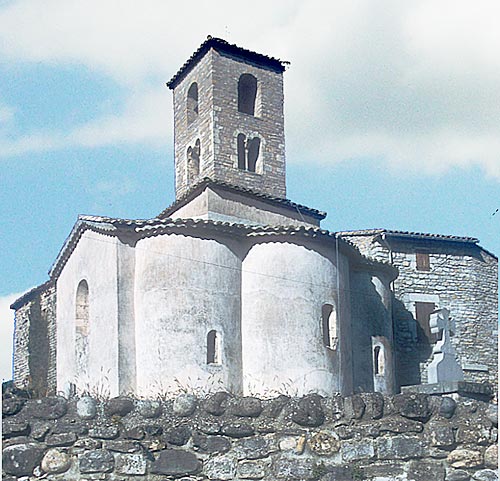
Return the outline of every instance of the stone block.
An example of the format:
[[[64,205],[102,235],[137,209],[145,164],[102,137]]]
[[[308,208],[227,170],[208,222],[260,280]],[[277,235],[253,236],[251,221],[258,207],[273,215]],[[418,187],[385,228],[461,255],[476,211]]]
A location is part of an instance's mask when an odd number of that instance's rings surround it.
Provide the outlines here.
[[[370,439],[364,439],[364,440],[349,442],[344,442],[341,446],[342,458],[344,462],[350,463],[354,461],[366,460],[370,460],[375,458],[375,454],[374,441]]]
[[[231,442],[227,438],[220,436],[208,436],[201,434],[197,433],[193,435],[193,446],[201,452],[204,453],[224,453],[229,451],[231,447]]]
[[[45,441],[48,446],[59,447],[65,446],[69,446],[73,445],[77,438],[76,434],[71,432],[67,433],[52,434],[47,436]]]
[[[428,394],[412,393],[404,393],[393,396],[393,403],[394,407],[399,414],[404,417],[424,422],[428,420],[431,414],[428,397]]]
[[[2,466],[6,474],[17,476],[31,476],[35,467],[39,464],[42,459],[44,452],[43,446],[32,443],[25,444],[20,444],[3,448],[2,459]]]
[[[366,406],[361,395],[353,395],[345,398],[344,403],[344,414],[347,418],[352,419],[360,419],[362,418],[366,408]]]
[[[182,394],[177,396],[173,403],[173,410],[174,414],[178,416],[185,417],[192,415],[196,409],[197,405],[197,400],[194,395],[186,394]]]
[[[447,458],[447,461],[450,466],[456,468],[474,468],[483,465],[483,457],[480,451],[473,450],[469,449],[457,449],[452,451],[451,451]]]
[[[110,451],[122,453],[135,453],[141,451],[141,447],[140,443],[133,441],[106,441],[104,447]]]
[[[455,400],[450,397],[446,396],[441,398],[441,402],[438,411],[439,415],[447,419],[451,419],[453,416],[455,412],[456,408],[457,405]]]
[[[2,416],[11,416],[16,414],[20,412],[24,406],[27,400],[16,398],[6,398],[2,400]]]
[[[265,477],[268,471],[269,467],[269,463],[260,461],[243,461],[238,464],[237,469],[237,474],[238,478],[243,479],[261,479]]]
[[[198,473],[201,469],[201,463],[194,454],[187,451],[170,449],[160,451],[159,455],[151,465],[151,473],[177,477],[190,475]]]
[[[408,479],[414,481],[444,481],[445,479],[446,472],[444,464],[441,462],[430,461],[424,460],[420,460],[416,461],[410,461],[408,468]]]
[[[76,406],[77,410],[77,414],[83,419],[94,419],[97,414],[97,404],[96,400],[89,396],[84,396],[78,400]]]
[[[310,459],[280,458],[273,463],[273,472],[276,478],[280,479],[291,480],[295,479],[302,480],[313,479],[314,475],[313,473],[315,465],[314,461]]]
[[[210,396],[204,401],[203,406],[206,412],[215,416],[221,416],[226,410],[228,406],[230,397],[229,393],[220,391]]]
[[[459,469],[455,469],[457,470],[452,470],[447,473],[446,477],[446,481],[468,481],[470,480],[470,476],[466,471]]]
[[[110,416],[118,416],[123,417],[130,413],[134,408],[134,403],[132,399],[125,397],[118,397],[110,399],[106,404],[104,410],[106,415]]]
[[[332,455],[338,452],[340,448],[340,442],[335,434],[324,431],[320,431],[313,434],[308,441],[308,444],[311,450],[316,454],[321,456],[325,456]]]
[[[189,440],[191,436],[191,429],[187,426],[178,426],[168,430],[165,435],[165,439],[166,439],[168,443],[178,446],[182,446],[186,444]]]
[[[146,460],[142,454],[125,454],[121,453],[115,455],[115,470],[117,474],[130,475],[144,475],[146,472]]]
[[[498,468],[498,446],[496,443],[495,445],[489,446],[486,450],[484,454],[484,463],[486,467],[496,469]]]
[[[41,463],[41,468],[45,473],[54,474],[66,472],[70,468],[71,464],[71,458],[67,453],[55,448],[47,451],[44,456]]]
[[[137,404],[137,410],[140,415],[145,418],[158,418],[161,414],[162,410],[162,406],[159,401],[145,400],[140,400]]]
[[[494,404],[490,404],[487,409],[487,416],[493,426],[498,427],[498,405]]]
[[[290,398],[285,395],[281,395],[267,402],[267,404],[263,410],[263,415],[272,418],[277,418],[282,412],[285,406],[290,402]]]
[[[209,479],[226,481],[235,479],[236,469],[237,464],[235,459],[233,457],[225,456],[224,455],[208,459],[204,464],[203,468],[203,472]]]
[[[424,456],[424,447],[421,438],[416,436],[400,436],[396,437],[379,438],[376,445],[379,459],[387,459],[402,460],[420,457]]]
[[[25,421],[14,421],[7,418],[7,419],[3,421],[2,426],[2,438],[7,439],[19,436],[27,436],[30,432],[30,425]]]
[[[430,440],[431,446],[445,448],[449,448],[455,444],[455,439],[454,432],[451,426],[447,424],[443,423],[433,423],[428,425],[428,429]]]
[[[263,437],[250,437],[252,438],[241,439],[234,444],[232,453],[235,455],[238,460],[249,459],[251,460],[263,458],[269,456],[273,452],[277,451],[277,448],[272,448],[270,440]]]
[[[310,395],[299,400],[297,405],[291,414],[291,420],[302,426],[311,427],[317,427],[323,424],[325,420],[325,415],[321,403],[321,397],[318,395]]]
[[[68,405],[66,399],[62,397],[47,397],[34,401],[30,401],[28,405],[30,414],[34,418],[51,420],[60,418],[66,414],[68,409]]]
[[[374,425],[378,428],[380,432],[388,432],[397,434],[412,433],[419,433],[423,431],[424,427],[423,423],[409,419],[399,417],[398,415],[394,417],[388,417],[382,420],[377,424]]]
[[[114,456],[109,451],[102,449],[84,452],[86,453],[79,455],[79,466],[80,472],[84,474],[91,473],[108,473],[114,470]]]
[[[89,430],[89,436],[93,438],[102,439],[116,439],[119,435],[119,430],[117,426],[110,425],[106,426],[106,425],[101,426],[97,425]]]
[[[253,426],[247,423],[229,423],[223,425],[221,429],[222,433],[227,436],[234,438],[241,438],[249,436],[253,436],[255,432]]]
[[[261,413],[263,409],[262,404],[260,400],[254,397],[242,397],[244,398],[239,398],[234,401],[230,408],[230,413],[236,416],[243,417],[258,417]]]
[[[478,471],[473,474],[472,479],[474,481],[498,481],[498,476],[496,472],[492,470],[488,469],[484,469]]]

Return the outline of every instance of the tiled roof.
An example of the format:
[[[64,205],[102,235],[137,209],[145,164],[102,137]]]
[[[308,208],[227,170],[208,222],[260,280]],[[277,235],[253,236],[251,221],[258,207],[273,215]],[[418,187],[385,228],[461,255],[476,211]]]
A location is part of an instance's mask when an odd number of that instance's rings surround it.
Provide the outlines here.
[[[45,290],[53,285],[53,280],[50,279],[44,283],[29,290],[16,300],[10,305],[10,309],[16,310],[31,300],[34,296],[40,292]]]
[[[252,190],[234,185],[222,181],[214,180],[206,177],[192,187],[189,191],[160,213],[157,217],[160,218],[168,217],[174,211],[191,200],[207,186],[210,185],[217,186],[230,191],[255,197],[262,201],[272,204],[287,208],[296,212],[310,216],[320,220],[324,219],[327,214],[322,211],[304,206],[283,198],[277,197],[267,194],[256,192]]]
[[[124,233],[132,232],[139,238],[149,237],[187,228],[202,229],[206,231],[215,230],[221,234],[249,237],[262,236],[291,236],[315,238],[321,238],[332,241],[340,241],[339,246],[356,259],[359,263],[369,266],[394,270],[389,264],[373,261],[363,256],[355,246],[346,239],[342,239],[339,235],[317,227],[293,226],[259,226],[209,220],[193,219],[156,218],[141,220],[112,218],[108,217],[81,215],[62,248],[49,273],[51,279],[55,279],[59,274],[76,246],[83,233],[88,229],[109,236],[117,236]]]
[[[479,240],[477,238],[460,236],[425,233],[384,229],[368,229],[364,230],[343,231],[338,233],[342,236],[354,236],[377,235],[384,234],[391,237],[435,240],[457,242],[478,244]]]
[[[212,48],[220,52],[227,53],[234,57],[264,66],[277,72],[284,72],[285,66],[288,62],[239,47],[224,40],[219,38],[208,36],[206,41],[199,47],[183,65],[167,84],[170,89],[174,89],[194,65]]]

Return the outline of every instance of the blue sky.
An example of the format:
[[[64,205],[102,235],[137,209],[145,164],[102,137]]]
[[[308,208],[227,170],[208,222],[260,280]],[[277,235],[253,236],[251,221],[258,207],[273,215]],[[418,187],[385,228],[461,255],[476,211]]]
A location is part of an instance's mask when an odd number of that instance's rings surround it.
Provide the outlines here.
[[[191,2],[86,0],[0,1],[0,206],[3,222],[1,233],[0,336],[3,356],[0,362],[1,378],[9,378],[11,313],[7,307],[20,293],[47,280],[47,272],[79,213],[135,218],[153,217],[173,201],[172,96],[165,84],[209,33],[242,46],[292,62],[285,76],[285,97],[288,197],[297,202],[329,212],[323,226],[334,231],[377,227],[478,237],[485,248],[500,253],[500,213],[493,215],[500,203],[500,33],[496,23],[500,9],[498,1],[339,1],[301,0],[244,2]]]

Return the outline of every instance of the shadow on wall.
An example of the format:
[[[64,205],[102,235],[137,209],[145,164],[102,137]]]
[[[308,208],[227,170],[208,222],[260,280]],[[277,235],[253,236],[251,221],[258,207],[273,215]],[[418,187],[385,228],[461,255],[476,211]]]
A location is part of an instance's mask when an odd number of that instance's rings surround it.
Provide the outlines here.
[[[393,297],[393,304],[395,351],[396,364],[398,377],[397,382],[399,386],[422,384],[422,379],[421,364],[428,362],[432,355],[433,345],[422,328],[416,320],[411,312],[407,310],[404,304],[399,300]]]

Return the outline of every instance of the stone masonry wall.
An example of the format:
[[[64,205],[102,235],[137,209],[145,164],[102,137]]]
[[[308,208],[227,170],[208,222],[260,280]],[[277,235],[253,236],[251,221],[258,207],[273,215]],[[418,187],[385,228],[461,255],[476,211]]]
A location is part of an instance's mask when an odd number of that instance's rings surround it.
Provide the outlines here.
[[[14,380],[18,386],[33,389],[39,396],[55,393],[56,385],[56,325],[55,321],[56,293],[54,285],[50,285],[39,292],[34,293],[23,305],[16,309],[15,320],[14,345]]]
[[[122,398],[98,401],[90,397],[69,400],[59,397],[27,399],[25,393],[7,389],[3,401],[3,480],[129,480],[162,481],[168,479],[179,479],[183,481],[226,480],[300,481],[304,480],[338,481],[368,480],[377,481],[497,481],[497,405],[463,398],[456,401],[449,397],[432,397],[422,394],[402,394],[385,398],[379,393],[323,398],[314,394],[300,399],[283,396],[268,400],[246,397],[235,398],[221,391],[206,398],[183,394],[171,400],[157,401]]]
[[[452,339],[460,362],[463,368],[465,381],[478,382],[488,381],[496,386],[498,373],[497,357],[498,347],[498,259],[474,244],[430,240],[426,241],[408,240],[383,244],[375,239],[375,235],[357,236],[346,236],[347,240],[356,244],[362,253],[379,261],[390,262],[399,269],[399,274],[393,285],[394,299],[393,306],[394,332],[397,355],[397,368],[400,386],[427,382],[427,366],[432,360],[432,345],[419,343],[415,315],[415,302],[435,302],[438,308],[447,307],[456,323],[457,332]],[[416,250],[429,253],[430,271],[424,271],[416,269]]]

